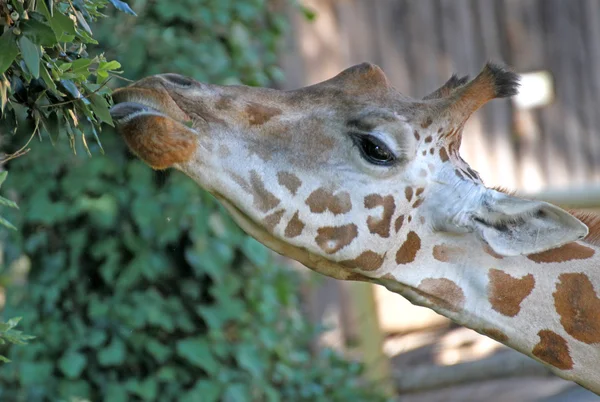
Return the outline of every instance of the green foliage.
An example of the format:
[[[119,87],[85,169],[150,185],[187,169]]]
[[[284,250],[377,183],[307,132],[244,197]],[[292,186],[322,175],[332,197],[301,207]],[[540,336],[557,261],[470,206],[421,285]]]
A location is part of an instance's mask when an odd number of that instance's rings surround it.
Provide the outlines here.
[[[281,3],[265,0],[190,0],[164,1],[137,1],[131,3],[138,14],[137,18],[104,19],[95,29],[98,38],[107,55],[118,59],[129,77],[138,77],[167,72],[173,72],[192,77],[200,81],[209,81],[214,83],[258,85],[265,86],[282,79],[282,72],[277,65],[278,57],[277,51],[280,40],[287,27],[287,23],[282,12],[273,12],[283,7]]]
[[[26,114],[34,123],[33,134],[49,136],[53,142],[61,135],[67,135],[72,146],[78,137],[89,152],[84,132],[89,130],[99,144],[98,131],[102,123],[113,125],[109,112],[111,90],[106,85],[110,75],[118,71],[121,65],[115,61],[109,61],[101,54],[91,58],[87,52],[87,45],[98,43],[93,38],[89,23],[103,16],[100,11],[110,0],[10,0],[0,2],[0,130],[15,133],[19,124],[19,115]],[[119,9],[133,13],[123,1],[111,0]]]
[[[14,208],[18,208],[17,204],[14,202],[1,196],[0,197],[0,206],[4,206]],[[12,229],[16,229],[12,224],[1,216],[0,217],[0,226],[8,227],[8,228]],[[8,172],[5,171],[0,173],[0,187],[1,187],[5,180],[7,176]]]
[[[20,331],[14,329],[17,325],[21,318],[22,317],[17,317],[9,320],[5,323],[0,321],[0,345],[4,345],[8,343],[18,345],[22,345],[27,344],[27,341],[33,339],[33,336],[25,335]],[[10,360],[4,356],[0,355],[0,362],[10,362]]]
[[[13,272],[12,264],[27,255],[32,268],[27,285],[9,287],[6,314],[24,316],[24,329],[38,338],[25,348],[13,348],[8,351],[13,363],[0,368],[0,400],[29,401],[87,399],[95,401],[371,401],[382,400],[360,382],[361,365],[347,362],[329,350],[313,356],[308,345],[315,332],[300,314],[296,274],[274,263],[267,250],[242,232],[211,196],[181,174],[154,173],[140,162],[127,157],[117,136],[103,139],[110,160],[98,156],[91,159],[73,155],[65,144],[50,152],[49,143],[37,145],[28,156],[12,161],[7,187],[14,193],[28,195],[20,200],[21,212],[9,216],[18,228],[5,240],[6,272]]]

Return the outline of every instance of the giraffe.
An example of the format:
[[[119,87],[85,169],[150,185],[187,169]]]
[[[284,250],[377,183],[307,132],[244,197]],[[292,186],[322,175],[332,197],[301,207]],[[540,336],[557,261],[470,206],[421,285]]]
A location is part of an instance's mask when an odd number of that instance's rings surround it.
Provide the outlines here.
[[[576,212],[570,213],[548,203],[523,199],[499,190],[485,187],[480,177],[459,155],[463,126],[471,114],[492,99],[513,96],[518,90],[518,76],[504,67],[488,63],[474,79],[453,75],[444,85],[423,99],[413,99],[396,92],[379,66],[365,63],[348,68],[329,80],[290,92],[263,88],[209,85],[173,73],[148,77],[114,93],[113,120],[132,152],[154,169],[179,169],[216,197],[245,231],[276,252],[298,261],[317,272],[341,280],[355,280],[379,284],[417,304],[433,310],[548,365],[558,375],[600,394],[600,217]]]

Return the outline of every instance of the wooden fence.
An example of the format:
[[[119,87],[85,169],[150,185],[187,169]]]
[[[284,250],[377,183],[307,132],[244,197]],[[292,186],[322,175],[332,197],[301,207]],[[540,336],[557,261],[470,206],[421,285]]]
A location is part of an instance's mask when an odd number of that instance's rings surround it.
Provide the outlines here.
[[[314,23],[308,23],[295,15],[294,28],[284,56],[284,68],[287,74],[287,87],[296,87],[328,78],[348,66],[364,61],[370,61],[380,65],[400,92],[416,97],[423,96],[444,82],[453,72],[475,75],[487,60],[506,63],[520,73],[547,71],[551,75],[555,97],[549,105],[533,109],[520,109],[507,100],[493,102],[472,118],[465,131],[462,154],[481,175],[487,183],[530,192],[548,187],[563,187],[600,181],[600,2],[596,0],[306,0],[305,4],[315,10],[318,16]]]

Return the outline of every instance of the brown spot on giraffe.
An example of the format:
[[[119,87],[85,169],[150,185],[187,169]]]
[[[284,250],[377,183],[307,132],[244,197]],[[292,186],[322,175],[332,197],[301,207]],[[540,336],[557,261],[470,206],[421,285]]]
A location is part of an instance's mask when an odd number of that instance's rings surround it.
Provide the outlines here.
[[[421,127],[425,129],[429,127],[433,122],[433,119],[430,117],[426,117],[428,118],[421,123]]]
[[[424,140],[425,143],[431,143],[433,139],[432,136],[427,136]]]
[[[384,261],[384,257],[370,250],[367,250],[354,259],[350,260],[345,260],[339,263],[349,268],[356,268],[361,269],[367,271],[373,271],[379,269],[382,265]]]
[[[278,198],[266,189],[262,180],[259,174],[253,169],[250,173],[250,186],[251,192],[253,196],[253,205],[258,209],[263,212],[269,211],[279,205],[280,201]]]
[[[299,218],[299,213],[297,210],[285,228],[284,235],[289,238],[293,238],[299,236],[302,232],[305,226],[305,225]]]
[[[404,221],[405,216],[403,215],[399,215],[401,216],[398,216],[395,222],[395,229],[396,233],[398,233],[402,226]]]
[[[273,232],[274,229],[281,220],[282,217],[285,211],[284,209],[280,209],[280,210],[274,212],[264,218],[263,222],[265,227],[269,232]]]
[[[431,154],[429,155],[434,155],[435,151],[435,148],[430,148],[429,153]]]
[[[414,208],[418,208],[422,203],[425,200],[421,199],[418,199],[413,205],[412,207]]]
[[[590,258],[595,254],[595,250],[577,243],[573,242],[560,247],[549,250],[539,253],[527,255],[527,258],[538,263],[543,263],[564,262],[574,260],[582,260]]]
[[[405,196],[408,202],[411,202],[413,195],[413,191],[412,187],[407,186],[405,189]]]
[[[441,262],[454,262],[460,259],[465,255],[466,255],[466,251],[462,248],[445,244],[441,244],[433,246],[433,257],[437,260]]]
[[[332,254],[349,245],[358,235],[358,230],[356,224],[347,224],[347,225],[332,227],[322,227],[317,230],[317,235],[315,239],[316,242],[322,250],[328,254]]]
[[[415,193],[416,196],[420,196],[424,191],[424,188],[422,187],[419,188],[418,187]]]
[[[420,139],[420,136],[417,130],[414,130],[414,136],[417,141],[421,140]]]
[[[301,181],[295,174],[281,171],[277,173],[277,179],[279,184],[287,189],[291,194],[295,196],[302,183]]]
[[[232,109],[232,108],[234,97],[230,95],[224,95],[219,98],[219,99],[215,104],[215,109],[220,110],[228,110]]]
[[[540,340],[534,347],[532,351],[533,355],[544,362],[561,370],[569,370],[573,368],[573,362],[567,342],[563,337],[552,331],[547,329],[545,330],[540,330],[538,333]]]
[[[490,269],[488,273],[489,282],[488,289],[488,298],[494,310],[506,316],[513,317],[517,315],[520,311],[520,305],[525,298],[531,293],[535,285],[535,280],[532,274],[525,275],[521,278],[516,278],[498,269]]]
[[[368,209],[373,209],[381,206],[383,210],[381,217],[377,217],[369,216],[367,219],[367,224],[369,229],[372,234],[377,234],[382,237],[385,238],[389,237],[392,217],[395,211],[395,202],[393,196],[389,195],[384,197],[378,194],[370,194],[364,198],[364,206]]]
[[[559,281],[553,294],[555,307],[561,318],[560,322],[567,333],[577,340],[589,344],[600,343],[600,298],[594,289],[593,285],[588,276],[582,273],[564,273],[559,276]]]
[[[456,169],[455,170],[454,169],[456,176],[462,180],[466,180],[465,179],[463,175],[460,171],[461,170]]]
[[[407,236],[407,238],[400,248],[398,250],[396,254],[396,262],[399,264],[407,264],[413,262],[421,246],[421,239],[414,231],[410,231]]]
[[[461,310],[463,308],[465,300],[465,295],[461,288],[454,282],[446,278],[427,278],[422,280],[418,286],[418,293],[430,300],[433,303],[448,310],[456,312]]]
[[[282,113],[281,109],[276,108],[262,105],[258,103],[254,102],[250,102],[245,108],[245,112],[248,117],[248,121],[250,125],[254,126],[258,125],[262,125],[267,122],[272,118]]]
[[[305,202],[309,207],[311,212],[316,213],[323,213],[328,210],[332,212],[335,215],[347,213],[351,210],[352,205],[349,193],[344,191],[335,194],[331,191],[327,190],[323,188],[319,188],[311,193]]]
[[[484,335],[485,335],[499,342],[505,343],[504,342],[508,341],[508,336],[503,332],[497,329],[493,328],[485,328],[487,329],[482,329],[480,332]]]
[[[447,162],[449,159],[448,153],[447,152],[445,148],[446,147],[441,147],[439,151],[439,155],[442,162]]]

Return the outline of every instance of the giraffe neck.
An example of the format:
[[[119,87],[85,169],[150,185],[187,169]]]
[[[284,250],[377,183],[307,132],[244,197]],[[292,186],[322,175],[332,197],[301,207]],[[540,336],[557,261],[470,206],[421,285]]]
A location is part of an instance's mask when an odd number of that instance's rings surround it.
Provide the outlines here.
[[[404,296],[415,304],[428,307],[460,324],[493,338],[548,365],[562,376],[573,380],[597,393],[600,392],[600,370],[597,365],[600,360],[600,246],[586,242],[575,242],[547,252],[527,256],[505,257],[497,255],[484,245],[467,236],[455,236],[439,233],[433,236],[421,236],[423,241],[412,265],[399,264],[375,281]]]

